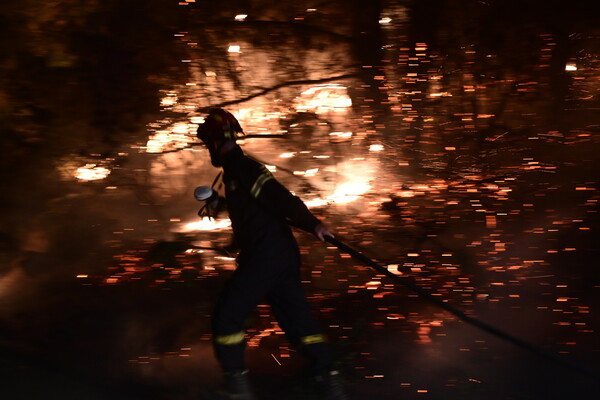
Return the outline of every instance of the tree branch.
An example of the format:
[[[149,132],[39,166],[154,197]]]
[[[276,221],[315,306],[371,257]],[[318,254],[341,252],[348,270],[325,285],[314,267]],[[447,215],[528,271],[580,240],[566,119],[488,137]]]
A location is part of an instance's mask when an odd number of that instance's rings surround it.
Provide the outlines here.
[[[235,104],[239,104],[279,89],[285,87],[297,85],[317,84],[329,82],[339,80],[345,79],[357,76],[359,74],[351,73],[332,77],[313,80],[302,80],[290,81],[278,84],[270,88],[267,88],[243,98],[235,100],[224,102],[209,106],[199,108],[195,111],[200,112],[206,112],[212,108],[218,107],[219,108],[224,107]]]

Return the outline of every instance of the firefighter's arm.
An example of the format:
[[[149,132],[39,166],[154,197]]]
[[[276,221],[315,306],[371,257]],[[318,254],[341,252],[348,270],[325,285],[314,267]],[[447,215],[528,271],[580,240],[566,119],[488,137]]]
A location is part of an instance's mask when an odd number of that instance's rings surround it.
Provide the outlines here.
[[[282,217],[288,220],[294,225],[300,228],[316,235],[320,240],[324,240],[324,236],[333,236],[326,226],[319,221],[308,209],[301,199],[291,193],[282,185],[277,181],[267,169],[263,167],[262,172],[255,182],[250,194],[254,197],[269,210],[271,210]]]

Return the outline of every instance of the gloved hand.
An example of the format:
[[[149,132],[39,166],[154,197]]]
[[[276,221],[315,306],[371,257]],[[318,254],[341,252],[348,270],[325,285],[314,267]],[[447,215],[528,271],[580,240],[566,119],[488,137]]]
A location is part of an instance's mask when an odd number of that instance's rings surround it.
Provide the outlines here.
[[[314,227],[314,233],[321,241],[325,242],[325,236],[327,236],[334,237],[334,236],[330,231],[324,224],[320,223]]]

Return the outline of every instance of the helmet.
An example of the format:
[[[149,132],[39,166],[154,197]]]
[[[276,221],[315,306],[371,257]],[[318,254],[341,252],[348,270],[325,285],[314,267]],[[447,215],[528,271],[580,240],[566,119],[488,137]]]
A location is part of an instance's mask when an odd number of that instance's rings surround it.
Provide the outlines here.
[[[220,108],[214,108],[210,110],[204,122],[198,127],[197,133],[197,137],[202,140],[213,140],[217,139],[224,140],[235,140],[237,137],[236,133],[238,132],[243,134],[243,131],[237,119],[229,112]]]

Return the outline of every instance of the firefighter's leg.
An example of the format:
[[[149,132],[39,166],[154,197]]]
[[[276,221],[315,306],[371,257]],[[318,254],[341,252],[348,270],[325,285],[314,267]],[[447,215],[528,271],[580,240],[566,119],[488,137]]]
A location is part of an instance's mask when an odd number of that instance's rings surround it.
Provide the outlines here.
[[[301,283],[299,271],[295,270],[285,274],[285,278],[279,281],[278,285],[272,288],[267,297],[275,317],[293,345],[297,346],[309,360],[316,373],[332,370],[332,356],[328,345],[319,327],[313,318]]]
[[[301,283],[299,273],[290,274],[269,292],[268,299],[274,314],[282,328],[293,343],[301,348],[303,353],[312,363],[314,381],[321,400],[349,400],[340,379],[338,371],[334,369],[331,353],[323,335],[312,316]]]
[[[265,295],[267,282],[238,269],[226,286],[221,295],[214,310],[212,319],[213,341],[216,356],[224,371],[240,371],[245,369],[244,358],[245,342],[244,323],[250,314]]]

